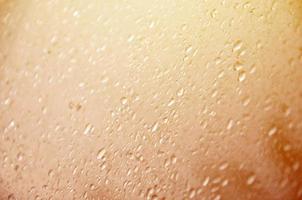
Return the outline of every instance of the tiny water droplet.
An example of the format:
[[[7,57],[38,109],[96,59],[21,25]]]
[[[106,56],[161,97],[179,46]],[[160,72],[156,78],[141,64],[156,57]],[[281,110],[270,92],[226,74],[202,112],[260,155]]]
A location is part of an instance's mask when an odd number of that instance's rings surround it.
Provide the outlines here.
[[[121,99],[121,103],[124,105],[126,105],[128,103],[128,99],[126,97],[122,97]]]
[[[169,107],[175,104],[175,100],[172,98],[168,104]]]
[[[300,163],[297,161],[295,162],[294,163],[292,167],[294,171],[298,171],[300,167]]]
[[[15,196],[13,195],[15,194],[11,194],[8,196],[8,200],[16,200]]]
[[[235,62],[233,66],[233,70],[238,71],[243,70],[243,68],[244,68],[242,63],[238,61],[236,62]]]
[[[189,198],[192,199],[196,196],[196,190],[192,188],[189,193]]]
[[[292,147],[290,146],[292,145],[286,144],[283,148],[284,151],[286,152],[290,151]]]
[[[177,96],[180,97],[184,95],[184,88],[180,88],[177,92]]]
[[[105,156],[106,152],[107,151],[103,148],[99,150],[97,154],[97,159],[99,160],[103,160]]]
[[[157,131],[159,127],[159,123],[157,122],[153,124],[151,131],[153,133]]]
[[[22,161],[23,159],[23,155],[20,151],[20,153],[18,153],[17,157],[18,161]]]
[[[221,200],[221,195],[217,195],[214,199],[215,200]]]
[[[186,54],[190,54],[192,52],[193,48],[194,47],[190,46],[186,48]]]
[[[238,40],[238,41],[234,43],[233,50],[233,52],[237,52],[241,49],[243,44],[241,40]]]
[[[244,70],[240,70],[238,76],[238,78],[239,82],[243,82],[246,78],[246,72]]]
[[[48,171],[48,175],[51,179],[54,175],[54,173],[52,169],[51,169]]]
[[[77,19],[80,15],[79,10],[78,12],[77,10],[73,12],[73,17],[77,17]]]
[[[104,84],[108,83],[109,79],[109,78],[105,76],[105,78],[104,76],[101,80],[101,83]]]
[[[242,105],[246,107],[247,106],[248,106],[250,102],[250,98],[248,97],[247,97],[243,99]]]
[[[276,134],[278,130],[277,127],[273,127],[269,130],[268,135],[269,137],[270,135],[270,137]]]
[[[224,187],[228,185],[229,181],[228,180],[224,180],[221,185],[223,186],[221,187]]]
[[[127,41],[130,43],[134,40],[135,36],[133,35],[132,35],[128,37]]]
[[[248,177],[246,184],[248,185],[252,185],[255,181],[256,179],[255,175],[251,175],[253,176]]]
[[[220,171],[222,171],[228,168],[229,164],[228,166],[228,163],[223,163],[219,168]]]
[[[232,129],[234,125],[234,121],[232,120],[233,119],[229,120],[227,127],[227,131],[228,130]]]
[[[210,180],[210,177],[206,177],[207,178],[203,181],[203,185],[205,188],[208,184]]]
[[[85,127],[84,132],[83,131],[84,135],[88,135],[93,133],[95,128],[94,127],[92,124],[88,123]]]

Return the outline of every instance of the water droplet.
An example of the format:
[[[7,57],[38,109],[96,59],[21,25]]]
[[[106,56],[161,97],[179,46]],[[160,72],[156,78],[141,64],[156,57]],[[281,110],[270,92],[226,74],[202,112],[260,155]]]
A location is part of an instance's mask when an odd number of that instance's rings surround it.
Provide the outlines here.
[[[104,84],[108,83],[109,79],[108,77],[104,76],[103,78],[102,76],[101,83]]]
[[[298,171],[300,167],[300,163],[297,161],[295,162],[294,163],[292,167],[294,171]]]
[[[13,195],[15,194],[11,194],[8,196],[8,200],[16,200],[15,196]]]
[[[218,12],[217,9],[213,9],[210,13],[211,18],[215,18],[216,17]]]
[[[196,196],[196,190],[192,188],[189,193],[189,198],[192,199]]]
[[[241,49],[243,44],[241,40],[238,40],[238,41],[234,43],[233,50],[233,52],[237,52]]]
[[[206,177],[207,178],[203,181],[203,185],[205,188],[208,184],[210,180],[210,177]]]
[[[157,122],[155,123],[154,123],[151,129],[152,134],[153,133],[157,131],[159,127],[159,123]]]
[[[149,25],[150,30],[151,29],[155,26],[155,22],[153,21],[152,20],[150,24]]]
[[[18,162],[19,161],[23,160],[23,155],[20,151],[20,153],[18,153],[17,158]]]
[[[192,52],[193,48],[194,47],[190,46],[186,48],[186,54],[190,54]]]
[[[214,199],[215,200],[221,200],[221,195],[217,195]]]
[[[233,66],[233,70],[238,71],[243,70],[243,68],[244,68],[242,63],[238,61],[236,62],[235,62]]]
[[[227,130],[231,130],[232,129],[234,125],[234,121],[232,120],[233,119],[229,120],[227,127]]]
[[[99,53],[104,52],[106,50],[107,46],[106,45],[102,45],[104,46],[98,47],[96,48],[96,52]]]
[[[224,180],[221,185],[223,186],[221,187],[224,187],[228,185],[229,181],[228,180]]]
[[[97,159],[99,160],[103,160],[105,158],[106,150],[103,148],[101,149],[97,152]]]
[[[220,78],[220,79],[224,77],[225,73],[226,72],[222,71],[218,74],[218,78]]]
[[[290,146],[292,145],[286,144],[283,148],[284,151],[286,152],[290,151],[292,147]]]
[[[243,82],[246,78],[246,72],[244,70],[240,70],[238,76],[238,78],[239,82]]]
[[[155,194],[151,196],[151,200],[159,200],[159,197]]]
[[[11,98],[6,98],[8,99],[5,99],[3,103],[5,104],[3,105],[9,106],[7,105],[11,105],[12,101]]]
[[[297,192],[297,196],[298,198],[302,197],[302,186]]]
[[[121,100],[120,100],[123,105],[126,105],[128,103],[128,99],[126,97],[122,97]]]
[[[93,190],[91,191],[95,190],[96,186],[94,184],[90,184],[89,188],[91,189],[89,190]]]
[[[93,133],[95,128],[94,127],[92,124],[88,123],[85,127],[84,132],[83,131],[84,135],[92,134]]]
[[[172,155],[171,158],[171,163],[174,164],[177,162],[177,157],[174,155]]]
[[[180,97],[184,95],[184,88],[180,88],[177,92],[177,96]]]
[[[256,177],[257,176],[253,175],[249,177],[248,178],[246,182],[247,185],[251,185],[255,182],[256,178]]]
[[[175,99],[172,98],[167,105],[168,106],[170,107],[171,106],[175,104]]]
[[[54,175],[54,173],[52,169],[51,169],[48,171],[48,175],[51,179]]]
[[[219,168],[220,171],[222,171],[228,168],[229,164],[228,166],[228,163],[223,163]]]
[[[268,135],[269,137],[270,135],[270,137],[276,134],[278,130],[277,127],[273,127],[269,130]]]
[[[135,36],[133,35],[132,35],[128,37],[127,41],[130,43],[134,40]]]
[[[247,97],[243,99],[242,105],[246,107],[247,106],[248,106],[250,102],[250,98],[248,97]]]
[[[78,12],[77,10],[73,12],[73,17],[74,17],[78,18],[80,15],[79,10]]]

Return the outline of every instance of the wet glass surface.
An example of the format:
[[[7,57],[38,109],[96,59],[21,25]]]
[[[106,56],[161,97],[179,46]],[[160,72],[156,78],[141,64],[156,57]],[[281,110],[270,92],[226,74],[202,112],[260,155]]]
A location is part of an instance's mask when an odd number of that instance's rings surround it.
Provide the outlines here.
[[[227,1],[209,0],[119,0],[90,1],[76,0],[69,1],[49,0],[0,0],[0,199],[39,199],[164,200],[192,199],[201,200],[297,200],[302,199],[302,13],[302,2],[298,0],[231,0]]]

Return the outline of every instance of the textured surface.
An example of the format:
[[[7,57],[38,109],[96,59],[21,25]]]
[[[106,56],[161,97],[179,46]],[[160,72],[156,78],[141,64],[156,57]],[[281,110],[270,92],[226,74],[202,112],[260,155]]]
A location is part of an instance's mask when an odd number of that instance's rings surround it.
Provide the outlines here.
[[[300,0],[230,0],[226,1],[212,0],[106,0],[100,1],[62,0],[0,0],[0,199],[104,199],[113,200],[132,199],[166,199],[261,200],[302,199],[302,17],[302,4]]]

